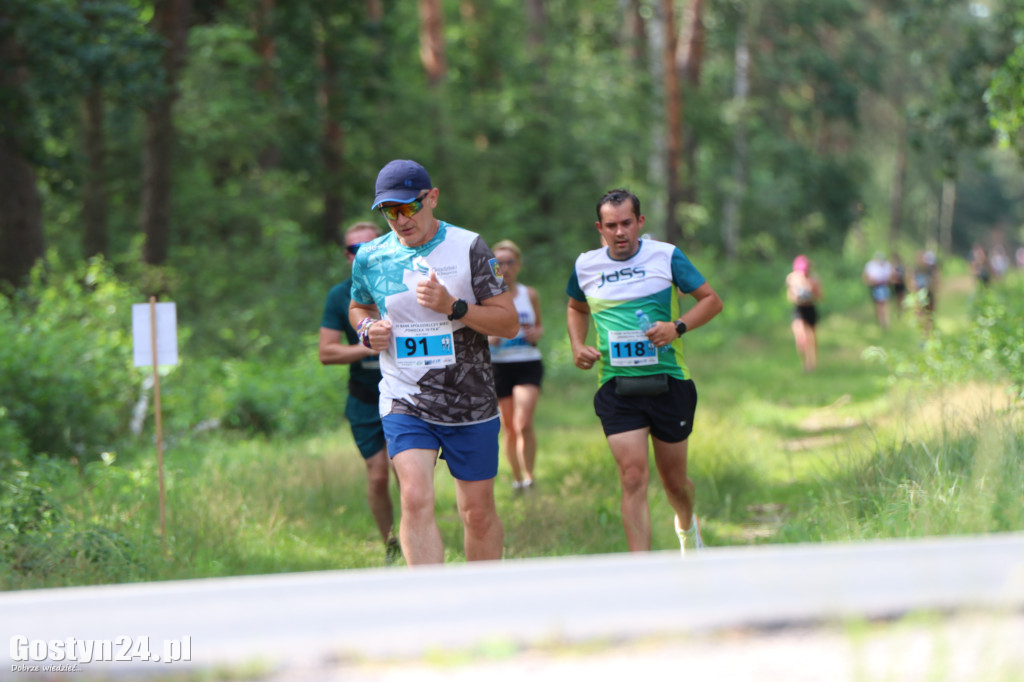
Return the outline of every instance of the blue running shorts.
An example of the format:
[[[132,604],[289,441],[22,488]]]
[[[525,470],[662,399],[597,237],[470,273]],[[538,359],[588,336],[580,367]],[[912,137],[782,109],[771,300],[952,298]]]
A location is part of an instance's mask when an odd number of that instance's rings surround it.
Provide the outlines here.
[[[390,457],[409,449],[439,450],[453,477],[458,480],[471,481],[486,480],[496,477],[498,470],[498,436],[501,422],[497,416],[485,422],[466,425],[440,425],[402,414],[389,414],[382,418],[384,433]]]

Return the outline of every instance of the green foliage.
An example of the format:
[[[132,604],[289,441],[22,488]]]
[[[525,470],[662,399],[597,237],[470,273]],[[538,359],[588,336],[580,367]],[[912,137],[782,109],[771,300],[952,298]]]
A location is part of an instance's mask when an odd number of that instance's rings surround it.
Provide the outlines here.
[[[484,4],[445,3],[446,78],[428,84],[418,52],[419,18],[414,4],[390,4],[382,21],[371,20],[363,3],[283,3],[257,26],[246,3],[222,3],[192,27],[177,100],[171,269],[186,274],[196,252],[231,243],[232,260],[247,274],[275,250],[266,233],[290,223],[320,247],[332,232],[322,221],[325,188],[335,193],[344,222],[368,217],[366,203],[377,170],[387,158],[408,157],[424,161],[442,192],[439,216],[482,233],[489,240],[516,238],[534,261],[557,269],[561,256],[593,245],[592,208],[597,195],[613,186],[630,186],[644,198],[652,234],[661,234],[666,210],[657,53],[626,28],[621,3],[568,1],[545,5],[545,23],[534,29],[521,1],[502,0]],[[1014,36],[998,11],[988,20],[970,16],[958,2],[902,3],[877,11],[847,0],[705,5],[706,46],[700,87],[684,87],[685,123],[698,143],[696,175],[683,180],[695,190],[696,204],[681,207],[691,249],[721,244],[722,205],[731,188],[736,127],[742,122],[732,97],[737,26],[744,21],[755,49],[745,121],[748,143],[741,249],[745,257],[770,259],[786,244],[805,250],[837,247],[865,209],[879,227],[888,221],[893,130],[907,121],[914,144],[907,180],[907,221],[922,240],[930,228],[937,168],[949,176],[962,149],[988,144],[981,96],[989,72],[1008,53]],[[131,106],[160,93],[159,44],[145,26],[153,7],[119,0],[17,2],[14,31],[26,48],[31,87],[20,107],[26,140],[39,137],[38,171],[49,187],[45,202],[48,242],[75,253],[83,163],[77,124],[82,94],[99,86],[108,100],[108,191],[111,259],[126,271],[138,257],[141,112]],[[326,123],[337,124],[330,145],[341,154],[341,169],[327,169],[324,156]],[[956,224],[957,232],[983,224],[1002,204],[991,208]],[[651,3],[641,3],[650,33],[657,28]],[[880,112],[863,126],[864,111]]]
[[[1024,172],[1017,156],[1005,150],[992,150],[983,154],[962,158],[959,171],[955,216],[959,228],[954,248],[961,253],[968,253],[971,246],[976,243],[989,244],[991,233],[1024,223],[1024,205],[1021,200],[1024,195]]]
[[[923,377],[937,384],[979,378],[985,380],[1009,382],[1016,400],[1024,399],[1024,327],[1020,324],[1024,316],[1024,278],[1013,272],[1012,276],[978,292],[970,308],[971,321],[965,330],[950,333],[938,330],[924,343],[924,353],[897,356],[895,370],[898,375]]]
[[[75,175],[70,160],[64,158],[75,143],[68,135],[77,129],[68,123],[77,119],[79,99],[91,88],[102,88],[113,101],[140,102],[158,92],[162,72],[158,42],[148,34],[134,5],[116,0],[91,0],[79,3],[68,0],[11,0],[5,10],[7,22],[0,22],[0,33],[8,33],[19,47],[19,66],[24,68],[27,79],[25,94],[14,93],[19,99],[0,97],[0,126],[16,121],[19,127],[14,130],[29,156],[45,167],[67,164],[58,175]],[[22,108],[12,117],[6,106],[16,104]]]
[[[249,243],[239,235],[225,243],[207,248],[186,248],[169,295],[179,305],[181,318],[189,321],[192,332],[186,351],[197,359],[219,358],[224,359],[295,358],[316,353],[315,342],[311,343],[308,334],[318,330],[321,313],[328,289],[348,275],[343,268],[344,261],[336,249],[327,250],[310,245],[309,239],[294,221],[268,222],[261,229],[260,246]],[[282,267],[282,258],[291,258],[290,266]]]
[[[8,460],[28,458],[29,454],[29,444],[16,422],[10,418],[6,407],[0,406],[0,462]]]
[[[56,260],[35,269],[31,284],[11,299],[0,297],[0,334],[6,341],[0,345],[0,432],[10,432],[12,437],[0,440],[0,456],[21,458],[26,454],[48,453],[60,458],[95,459],[101,450],[110,449],[125,435],[138,377],[132,367],[130,309],[133,293],[111,275],[109,268],[99,259],[67,271]]]
[[[656,53],[626,29],[621,3],[568,1],[545,5],[545,24],[534,29],[520,1],[502,0],[481,5],[444,4],[447,71],[441,83],[427,83],[418,51],[419,14],[411,3],[387,6],[384,21],[372,21],[362,3],[282,3],[257,27],[246,3],[220,3],[192,27],[174,112],[178,143],[174,173],[173,267],[182,269],[191,252],[233,238],[258,250],[265,225],[292,221],[318,245],[330,231],[321,224],[325,188],[337,193],[344,222],[364,217],[375,172],[386,159],[401,156],[423,160],[443,191],[440,214],[453,222],[483,232],[486,239],[517,238],[535,259],[546,261],[593,244],[590,215],[595,197],[611,186],[627,185],[640,193],[648,209],[650,231],[659,235],[666,217]],[[881,222],[888,217],[893,129],[908,124],[913,142],[907,190],[908,219],[923,238],[934,201],[936,170],[953,175],[962,150],[989,144],[982,93],[994,68],[1004,65],[988,96],[997,117],[1013,116],[1015,25],[1013,8],[993,7],[991,17],[971,16],[960,2],[883,3],[883,10],[846,0],[789,0],[773,3],[726,3],[705,5],[706,38],[701,86],[684,88],[686,124],[698,143],[697,177],[683,179],[696,190],[696,206],[683,209],[690,239],[701,246],[720,244],[721,207],[731,185],[737,112],[732,95],[738,25],[745,24],[755,49],[745,120],[749,139],[742,236],[744,254],[769,259],[783,243],[805,248],[834,248],[856,222],[862,205]],[[163,87],[159,42],[147,28],[153,6],[121,0],[13,0],[13,21],[3,27],[23,46],[28,87],[0,101],[18,108],[18,116],[0,116],[0,125],[15,125],[21,141],[35,140],[37,171],[47,183],[47,239],[74,253],[83,169],[78,121],[82,94],[100,87],[108,103],[108,178],[111,257],[117,264],[134,262],[138,251],[140,112],[131,105],[147,102]],[[323,158],[325,123],[335,123],[342,168],[330,178]],[[885,110],[863,126],[864,110]],[[652,22],[653,6],[642,2],[642,16]],[[981,225],[996,209],[971,220]]]
[[[992,113],[992,124],[1001,134],[1003,143],[1015,147],[1019,153],[1024,154],[1024,45],[1019,45],[995,74],[986,95],[986,100]]]
[[[128,432],[133,412],[151,370],[132,367],[131,306],[142,297],[116,278],[101,259],[71,270],[54,261],[36,270],[31,284],[12,299],[0,298],[0,332],[7,341],[0,351],[0,460],[22,459],[41,454],[88,461],[135,438]],[[197,309],[178,302],[180,366],[165,368],[161,388],[165,435],[169,440],[183,437],[200,424],[216,423],[254,435],[295,436],[336,424],[342,410],[346,369],[322,367],[317,360],[315,331],[328,286],[306,281],[301,284],[308,292],[302,305],[281,305],[296,285],[289,281],[280,292],[282,299],[269,299],[250,283],[232,282],[253,293],[254,307],[232,317],[229,310],[246,296],[232,289],[220,293],[224,298],[197,304]],[[183,323],[202,315],[195,325],[203,332],[193,344],[191,329]],[[224,346],[248,359],[232,359],[212,352]],[[208,293],[215,294],[217,280],[207,278]],[[152,402],[151,386],[146,391],[147,405]]]
[[[975,304],[975,323],[970,337],[975,362],[980,365],[996,366],[1002,372],[996,378],[1012,381],[1017,399],[1024,399],[1024,328],[1021,324],[1024,314],[1024,280],[1017,278],[1015,288],[1003,287],[984,291]]]
[[[73,584],[82,580],[105,583],[137,580],[152,571],[146,567],[156,548],[121,505],[127,501],[138,512],[137,502],[146,498],[144,477],[113,466],[114,457],[106,453],[104,461],[87,466],[83,475],[76,466],[64,461],[42,457],[27,465],[14,461],[0,462],[0,585],[7,589],[41,581],[54,585]]]
[[[343,368],[321,366],[314,355],[312,342],[309,353],[288,363],[231,362],[225,365],[224,410],[223,425],[250,435],[295,437],[325,429],[338,422],[344,409],[345,382],[348,372]]]
[[[177,125],[183,144],[209,167],[205,169],[203,180],[228,196],[237,195],[238,190],[224,184],[235,181],[247,170],[257,166],[262,153],[283,141],[276,119],[278,111],[272,99],[260,91],[257,85],[262,67],[259,54],[251,48],[255,38],[251,30],[232,24],[213,24],[196,27],[190,32],[190,58],[181,78],[182,97],[176,105]],[[221,201],[217,208],[226,208]]]

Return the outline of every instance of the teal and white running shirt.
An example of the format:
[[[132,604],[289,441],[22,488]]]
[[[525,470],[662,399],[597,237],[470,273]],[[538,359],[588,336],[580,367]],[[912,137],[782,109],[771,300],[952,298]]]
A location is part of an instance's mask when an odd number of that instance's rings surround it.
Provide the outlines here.
[[[536,324],[536,314],[526,286],[520,283],[513,301],[519,317],[520,329],[516,336],[511,339],[500,339],[497,345],[491,347],[491,361],[495,364],[526,362],[541,360],[542,356],[540,349],[526,340],[526,328]]]
[[[392,323],[391,347],[379,355],[383,378],[380,384],[380,415],[404,414],[439,424],[472,424],[494,419],[498,413],[487,337],[475,331],[460,321],[449,321],[445,315],[420,306],[416,296],[417,284],[433,271],[451,295],[475,304],[508,290],[492,251],[477,234],[441,221],[437,234],[425,244],[415,247],[404,247],[392,232],[361,246],[353,264],[351,297],[358,303],[376,305],[382,318]]]
[[[639,376],[664,373],[679,379],[690,379],[690,373],[685,363],[681,338],[674,340],[663,352],[654,347],[638,327],[637,310],[643,310],[652,322],[677,320],[681,314],[676,288],[687,294],[701,286],[706,280],[678,248],[667,243],[644,239],[639,241],[638,251],[627,260],[613,260],[605,247],[581,254],[577,259],[566,289],[567,294],[577,300],[588,304],[595,327],[598,348],[602,355],[598,378],[601,385],[614,376]]]

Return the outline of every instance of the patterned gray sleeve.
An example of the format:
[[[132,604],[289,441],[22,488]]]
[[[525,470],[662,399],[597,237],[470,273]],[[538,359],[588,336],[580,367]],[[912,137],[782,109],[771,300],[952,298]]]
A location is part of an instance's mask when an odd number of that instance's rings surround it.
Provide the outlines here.
[[[478,303],[507,291],[508,287],[503,278],[498,275],[499,270],[495,256],[491,250],[481,237],[477,236],[474,240],[470,249],[469,257],[472,276],[472,287]]]

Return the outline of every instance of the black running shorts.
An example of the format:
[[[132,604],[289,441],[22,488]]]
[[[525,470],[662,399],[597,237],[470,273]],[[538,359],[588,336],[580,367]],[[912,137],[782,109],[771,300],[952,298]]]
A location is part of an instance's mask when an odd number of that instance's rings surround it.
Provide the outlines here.
[[[541,360],[519,362],[492,363],[496,391],[498,399],[512,396],[514,385],[534,385],[540,387],[542,383],[543,373],[543,365]]]
[[[692,431],[697,398],[694,381],[677,379],[669,377],[669,392],[651,396],[621,396],[615,392],[615,378],[604,383],[594,397],[595,412],[600,419],[606,436],[649,427],[652,436],[664,442],[674,443],[686,440]]]

